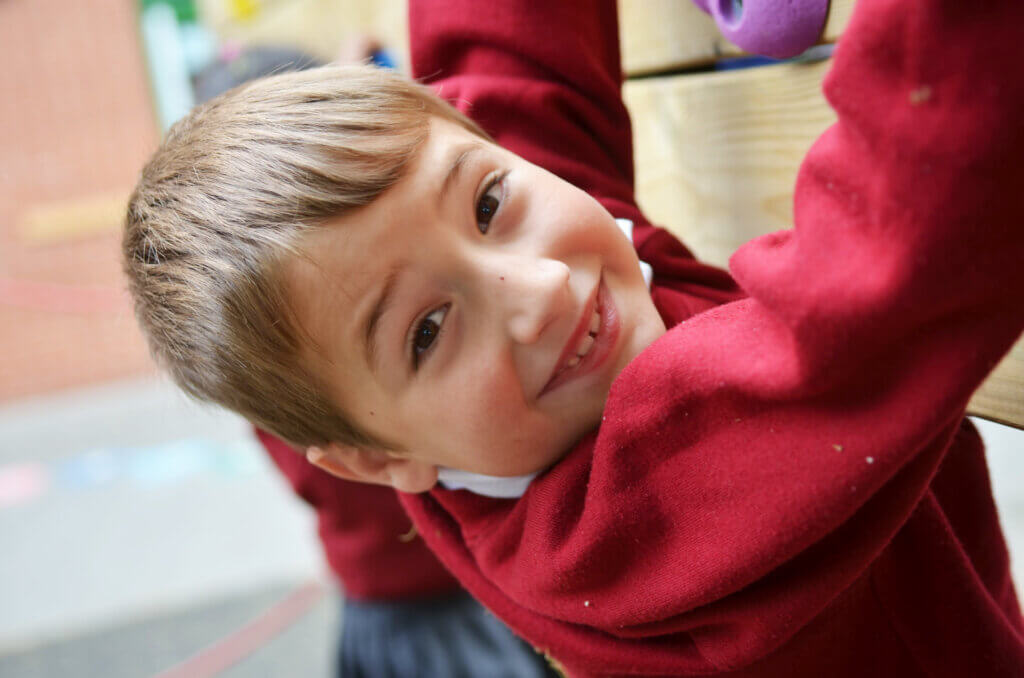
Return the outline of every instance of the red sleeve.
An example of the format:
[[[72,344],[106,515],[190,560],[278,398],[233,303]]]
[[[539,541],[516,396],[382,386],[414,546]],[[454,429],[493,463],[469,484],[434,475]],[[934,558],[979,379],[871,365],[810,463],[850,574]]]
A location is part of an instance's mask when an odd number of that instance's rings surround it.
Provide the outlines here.
[[[319,534],[327,561],[349,597],[365,600],[406,600],[458,590],[458,584],[430,552],[421,538],[412,535],[411,522],[397,500],[396,493],[390,488],[340,480],[309,464],[303,456],[278,439],[257,429],[257,438],[296,492],[316,511]]]
[[[628,207],[634,210],[631,122],[620,95],[622,78],[618,42],[618,28],[615,0],[561,0],[557,2],[514,0],[481,4],[475,0],[411,0],[409,20],[413,74],[481,125],[501,146],[558,175],[606,203],[616,204],[615,216],[630,217],[621,210]]]
[[[503,502],[445,490],[403,499],[435,549],[469,589],[521,633],[581,672],[703,673],[749,665],[792,637],[866,570],[918,508],[943,457],[955,443],[969,397],[1024,328],[1024,200],[1024,80],[1015,66],[1024,23],[1024,4],[1011,0],[981,4],[947,0],[860,0],[824,88],[840,120],[817,141],[803,163],[795,190],[795,229],[758,239],[735,253],[731,271],[751,298],[712,309],[675,327],[628,366],[612,387],[601,429],[535,482],[519,501]]]

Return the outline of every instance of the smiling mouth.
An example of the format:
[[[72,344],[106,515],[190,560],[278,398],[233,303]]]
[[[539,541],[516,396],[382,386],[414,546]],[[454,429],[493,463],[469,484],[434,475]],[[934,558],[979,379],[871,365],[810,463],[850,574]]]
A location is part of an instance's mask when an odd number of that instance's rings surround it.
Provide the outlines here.
[[[595,343],[597,335],[600,329],[601,322],[600,309],[596,305],[592,314],[588,331],[580,341],[573,353],[559,368],[555,376],[569,369],[577,367],[586,356]]]
[[[585,312],[570,338],[551,376],[539,395],[543,395],[570,381],[594,371],[606,361],[615,345],[619,328],[618,314],[602,279],[595,294],[587,306],[589,313]]]

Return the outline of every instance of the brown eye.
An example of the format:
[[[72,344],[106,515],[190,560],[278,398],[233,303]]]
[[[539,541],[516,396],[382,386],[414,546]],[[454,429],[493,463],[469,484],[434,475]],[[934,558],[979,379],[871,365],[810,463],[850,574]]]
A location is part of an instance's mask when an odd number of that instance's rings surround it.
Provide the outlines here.
[[[479,202],[477,208],[477,220],[478,228],[485,234],[490,222],[499,205],[499,200],[491,195],[484,195]]]
[[[490,223],[500,206],[502,193],[501,186],[502,175],[494,178],[484,193],[477,202],[476,209],[476,223],[481,233],[486,234],[489,227]]]
[[[421,357],[430,350],[439,334],[439,333],[449,306],[445,306],[435,310],[421,320],[415,330],[411,339],[412,357],[414,367],[418,366]]]

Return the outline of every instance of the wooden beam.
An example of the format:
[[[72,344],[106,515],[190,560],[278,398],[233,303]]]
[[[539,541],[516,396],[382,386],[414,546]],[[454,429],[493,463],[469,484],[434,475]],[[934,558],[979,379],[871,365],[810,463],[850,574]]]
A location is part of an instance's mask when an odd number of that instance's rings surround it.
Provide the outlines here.
[[[977,416],[1024,430],[1024,338],[1021,338],[976,393],[969,404],[969,413]]]
[[[745,70],[652,78],[627,82],[623,94],[633,120],[637,199],[649,218],[673,231],[703,260],[724,266],[735,248],[753,237],[788,227],[792,224],[792,191],[798,165],[814,140],[836,119],[820,93],[820,84],[830,62],[810,64],[785,64]]]

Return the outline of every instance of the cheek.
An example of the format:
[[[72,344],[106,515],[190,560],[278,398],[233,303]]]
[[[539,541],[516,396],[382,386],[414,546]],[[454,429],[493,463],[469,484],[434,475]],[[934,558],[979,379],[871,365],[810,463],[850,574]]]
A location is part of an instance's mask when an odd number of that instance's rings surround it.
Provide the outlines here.
[[[587,196],[587,200],[579,205],[578,215],[572,223],[571,236],[574,240],[574,244],[579,251],[592,253],[599,256],[603,265],[614,273],[624,275],[638,267],[632,243],[619,228],[615,221],[602,207]]]
[[[558,179],[554,179],[545,185],[546,190],[534,190],[530,195],[523,221],[528,224],[542,225],[541,232],[549,237],[556,236],[560,238],[585,238],[592,239],[595,235],[595,228],[602,226],[606,227],[611,218],[603,208],[592,197],[576,188]]]
[[[490,444],[507,434],[507,429],[522,417],[524,409],[518,377],[510,367],[496,364],[496,360],[474,360],[467,358],[465,369],[447,379],[443,389],[429,399],[429,405],[418,416],[428,430],[436,430],[441,434],[436,441],[450,448],[458,447],[465,443],[471,446]]]

